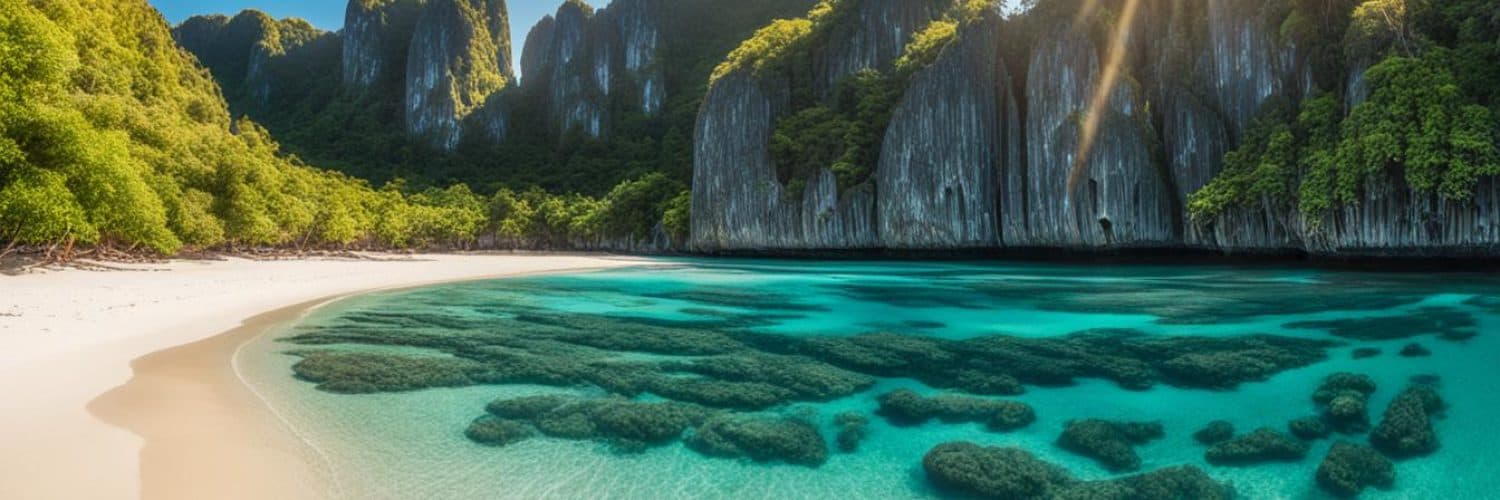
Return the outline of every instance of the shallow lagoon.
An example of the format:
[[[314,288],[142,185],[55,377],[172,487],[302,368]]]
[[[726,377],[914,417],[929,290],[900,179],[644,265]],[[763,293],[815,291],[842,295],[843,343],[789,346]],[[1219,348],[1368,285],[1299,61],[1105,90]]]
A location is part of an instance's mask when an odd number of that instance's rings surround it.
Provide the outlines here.
[[[1144,471],[1180,464],[1200,465],[1214,478],[1231,483],[1242,498],[1325,499],[1312,475],[1333,440],[1317,440],[1301,462],[1237,467],[1211,467],[1190,435],[1212,419],[1230,420],[1241,434],[1265,425],[1282,431],[1289,420],[1317,413],[1309,395],[1326,375],[1343,371],[1369,374],[1379,385],[1369,404],[1372,422],[1413,375],[1436,374],[1450,409],[1435,425],[1443,447],[1433,455],[1398,462],[1395,490],[1367,490],[1363,498],[1500,498],[1500,443],[1489,428],[1500,419],[1500,389],[1497,374],[1500,281],[1468,275],[1368,274],[1303,269],[1009,264],[675,260],[624,270],[456,284],[354,297],[317,310],[296,327],[264,336],[242,349],[236,361],[242,375],[289,424],[333,462],[338,488],[349,498],[928,498],[940,495],[927,484],[920,460],[936,444],[960,439],[990,446],[1020,446],[1086,480],[1114,476],[1093,460],[1061,450],[1054,444],[1066,420],[1080,418],[1161,421],[1167,437],[1136,448]],[[603,395],[601,388],[528,385],[487,385],[375,394],[334,394],[292,377],[293,351],[307,349],[448,356],[430,348],[352,343],[303,347],[282,340],[311,330],[336,331],[374,313],[384,318],[423,317],[425,321],[377,325],[390,331],[460,337],[504,330],[521,315],[558,313],[643,324],[796,337],[834,337],[883,332],[957,340],[996,335],[1046,339],[1096,329],[1129,329],[1149,335],[1226,337],[1265,334],[1337,341],[1325,360],[1220,391],[1158,384],[1148,391],[1127,391],[1111,380],[1081,378],[1069,387],[1027,386],[1024,395],[998,397],[1034,406],[1038,421],[1020,430],[996,434],[975,423],[896,427],[874,414],[877,395],[902,387],[926,394],[945,392],[908,378],[881,378],[867,391],[826,402],[799,402],[766,411],[811,418],[832,441],[832,415],[851,410],[871,414],[868,437],[854,454],[840,453],[833,447],[820,468],[704,457],[677,442],[625,455],[604,444],[537,437],[497,449],[468,441],[463,430],[496,398],[543,394]],[[1411,341],[1431,349],[1431,357],[1405,358],[1395,353]],[[1341,324],[1345,335],[1379,338],[1410,332],[1416,337],[1364,342],[1331,335]],[[1380,347],[1382,355],[1356,361],[1350,354],[1355,347]],[[616,352],[619,359],[658,360],[672,355]],[[1434,313],[1471,320],[1472,324],[1428,320]],[[1456,331],[1478,334],[1463,342],[1439,339]]]

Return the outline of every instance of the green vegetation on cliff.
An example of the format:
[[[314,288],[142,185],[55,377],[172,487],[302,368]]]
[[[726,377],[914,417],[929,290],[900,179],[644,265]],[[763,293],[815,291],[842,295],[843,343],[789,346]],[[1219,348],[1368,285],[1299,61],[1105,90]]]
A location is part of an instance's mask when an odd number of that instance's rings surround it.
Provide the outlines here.
[[[190,56],[176,46],[159,14],[142,1],[59,0],[40,2],[9,2],[0,7],[0,119],[0,240],[15,244],[94,244],[172,253],[185,246],[196,247],[310,243],[341,244],[376,239],[375,215],[408,210],[411,206],[404,197],[383,197],[358,180],[305,167],[295,159],[278,156],[276,144],[252,121],[231,121],[218,89]]]
[[[602,198],[551,195],[538,191],[481,196],[462,183],[446,188],[411,186],[399,181],[374,190],[367,181],[309,167],[294,156],[284,156],[267,131],[248,119],[232,120],[218,87],[192,56],[175,44],[162,17],[142,0],[48,0],[0,4],[0,250],[27,244],[63,248],[86,244],[171,255],[181,249],[266,246],[375,247],[466,247],[492,234],[518,245],[589,244],[609,234],[644,238],[657,216],[641,214],[664,211],[682,186],[657,174],[624,184]],[[605,224],[620,230],[604,232]]]
[[[789,196],[801,196],[808,180],[825,168],[834,173],[841,192],[867,181],[879,160],[881,144],[892,114],[913,74],[930,64],[957,35],[959,24],[974,20],[989,2],[979,1],[923,0],[932,8],[947,12],[915,33],[891,68],[867,69],[843,77],[826,89],[817,53],[827,50],[834,37],[856,22],[861,2],[854,0],[823,0],[802,18],[776,21],[761,29],[745,41],[714,70],[711,82],[741,71],[756,79],[785,81],[789,86],[791,112],[777,121],[769,148],[779,178]]]
[[[647,116],[640,106],[641,84],[625,72],[612,75],[608,96],[588,96],[604,101],[604,137],[592,138],[578,130],[560,132],[547,125],[546,89],[512,85],[488,99],[507,111],[508,131],[502,141],[481,133],[468,133],[453,152],[438,151],[404,131],[404,75],[411,34],[424,9],[415,2],[393,2],[378,13],[388,32],[407,36],[380,40],[379,59],[390,66],[369,87],[344,86],[339,73],[326,70],[341,64],[339,51],[309,51],[305,56],[275,58],[276,73],[266,99],[253,99],[245,84],[249,48],[260,40],[227,28],[250,19],[270,19],[253,10],[231,18],[192,18],[176,28],[175,34],[225,88],[231,111],[262,123],[289,152],[311,163],[379,184],[404,179],[403,190],[413,192],[458,183],[468,184],[477,193],[496,193],[495,198],[528,198],[527,207],[538,210],[576,203],[594,207],[622,207],[560,223],[555,212],[550,223],[491,220],[491,227],[532,227],[536,234],[499,233],[497,239],[512,242],[577,242],[595,239],[646,238],[659,221],[670,235],[687,235],[687,185],[692,169],[692,132],[711,71],[733,47],[768,20],[803,13],[814,0],[776,0],[757,2],[718,0],[666,0],[656,9],[657,59],[649,68],[661,70],[665,101],[657,112]],[[482,127],[486,108],[470,118],[469,131]]]
[[[1420,193],[1432,193],[1445,200],[1464,203],[1473,199],[1481,177],[1500,175],[1500,151],[1496,150],[1500,100],[1495,84],[1500,78],[1493,61],[1500,49],[1500,15],[1486,2],[1421,2],[1406,0],[1370,0],[1332,9],[1317,2],[1298,2],[1283,29],[1284,33],[1306,33],[1300,26],[1347,26],[1339,45],[1352,72],[1363,61],[1375,62],[1362,75],[1369,94],[1346,111],[1342,94],[1325,94],[1303,100],[1298,111],[1285,103],[1266,106],[1237,149],[1226,155],[1223,173],[1188,200],[1193,218],[1206,221],[1232,207],[1268,202],[1293,205],[1314,224],[1331,210],[1358,201],[1373,181],[1398,180]],[[1326,31],[1320,36],[1300,34],[1301,39],[1331,45]],[[1314,3],[1326,8],[1313,11]]]

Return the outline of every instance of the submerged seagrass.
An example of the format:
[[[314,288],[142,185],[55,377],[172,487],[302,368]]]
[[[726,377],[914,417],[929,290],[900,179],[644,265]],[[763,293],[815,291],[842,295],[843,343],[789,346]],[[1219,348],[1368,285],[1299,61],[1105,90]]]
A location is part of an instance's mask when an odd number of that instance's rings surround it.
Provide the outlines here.
[[[1353,358],[1355,349],[1399,350],[1403,336],[1349,336],[1346,327],[1390,317],[1419,330],[1440,310],[1443,324],[1469,325],[1480,333],[1495,319],[1479,298],[1500,289],[1483,277],[1453,276],[1440,286],[1413,277],[1268,269],[1033,266],[734,261],[683,261],[663,267],[452,285],[361,298],[320,313],[262,349],[277,381],[289,370],[304,382],[271,385],[296,403],[324,407],[307,426],[340,435],[351,417],[371,431],[330,446],[355,456],[400,445],[428,458],[367,461],[351,470],[371,473],[360,483],[430,485],[429,477],[445,478],[432,495],[480,495],[493,480],[467,473],[477,463],[493,464],[518,496],[723,497],[923,496],[1014,487],[1001,471],[1057,469],[1031,485],[1046,495],[1158,498],[1162,495],[1219,495],[1231,483],[1240,497],[1287,496],[1321,487],[1335,493],[1385,491],[1386,463],[1333,441],[1367,441],[1381,458],[1433,454],[1428,460],[1396,462],[1402,478],[1391,495],[1474,491],[1441,479],[1431,468],[1453,463],[1473,439],[1452,438],[1484,427],[1441,411],[1449,406],[1494,416],[1491,396],[1468,387],[1437,390],[1435,382],[1476,369],[1490,340],[1485,334],[1433,344],[1428,358]],[[920,474],[934,443],[978,442],[977,448],[944,447],[950,454]],[[985,447],[998,441],[1025,451],[1031,460]],[[914,470],[916,482],[872,473],[891,470]],[[1385,388],[1415,386],[1404,394]]]

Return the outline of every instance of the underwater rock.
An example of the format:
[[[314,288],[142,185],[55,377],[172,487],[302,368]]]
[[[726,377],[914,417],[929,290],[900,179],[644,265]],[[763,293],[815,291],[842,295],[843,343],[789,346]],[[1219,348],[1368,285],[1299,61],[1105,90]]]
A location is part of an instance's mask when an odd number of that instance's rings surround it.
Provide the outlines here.
[[[303,357],[291,367],[298,378],[317,384],[316,389],[329,392],[349,394],[410,391],[439,387],[460,387],[475,384],[474,377],[487,369],[483,364],[471,360],[449,357],[428,357],[325,351],[304,351],[295,353]]]
[[[1357,340],[1373,341],[1403,339],[1429,335],[1433,335],[1445,340],[1458,341],[1470,339],[1476,335],[1477,322],[1470,313],[1453,307],[1425,307],[1409,313],[1397,316],[1364,317],[1325,321],[1296,322],[1287,324],[1287,328],[1312,329],[1325,329],[1335,336]]]
[[[1351,355],[1353,359],[1365,359],[1375,357],[1381,354],[1381,350],[1377,348],[1367,348],[1357,348],[1352,351]]]
[[[800,398],[823,401],[844,397],[866,390],[876,382],[872,377],[843,369],[810,358],[799,356],[758,355],[709,357],[686,362],[669,363],[662,365],[663,370],[688,372],[728,381],[766,383],[792,391]]]
[[[1233,426],[1230,422],[1222,420],[1216,420],[1209,423],[1203,428],[1197,431],[1193,434],[1193,438],[1198,442],[1205,445],[1211,445],[1226,441],[1233,438],[1235,430]]]
[[[649,387],[649,391],[665,398],[719,408],[746,410],[761,410],[792,401],[796,396],[795,392],[778,386],[757,382],[733,382],[702,378],[688,378],[664,376],[654,378]]]
[[[505,419],[535,420],[557,408],[576,400],[576,398],[554,395],[540,395],[509,399],[498,399],[491,402],[486,406],[486,411],[494,416]]]
[[[890,333],[878,333],[849,337],[808,339],[800,343],[802,348],[811,356],[856,371],[890,377],[913,374],[933,367],[954,364],[957,355],[944,349],[946,342],[940,339],[902,335]]]
[[[849,337],[804,339],[776,336],[776,345],[850,370],[886,377],[911,377],[938,388],[951,388],[985,394],[1012,394],[1020,392],[1022,385],[1064,386],[1073,384],[1077,378],[1101,378],[1115,381],[1126,389],[1144,390],[1161,381],[1178,387],[1228,389],[1247,381],[1261,380],[1287,369],[1309,365],[1326,357],[1327,342],[1284,337],[1254,336],[1227,338],[1146,336],[1132,331],[1092,331],[1056,338],[1025,338],[997,335],[956,341],[889,334],[874,334]]]
[[[1436,451],[1440,445],[1431,421],[1431,417],[1445,410],[1445,403],[1432,386],[1418,384],[1411,387],[1396,396],[1384,413],[1382,419],[1370,435],[1370,442],[1377,449],[1392,457],[1403,458],[1426,455]]]
[[[1391,461],[1368,446],[1341,441],[1335,443],[1318,468],[1315,477],[1319,486],[1326,491],[1338,497],[1347,498],[1357,497],[1366,487],[1389,489],[1394,486],[1395,470]]]
[[[1163,425],[1158,422],[1116,422],[1097,419],[1069,420],[1057,441],[1058,446],[1064,449],[1093,459],[1113,472],[1137,470],[1141,464],[1140,459],[1134,451],[1134,447],[1165,436]]]
[[[1430,350],[1418,343],[1411,343],[1402,347],[1398,354],[1403,357],[1413,358],[1416,357],[1427,357],[1432,355]]]
[[[917,425],[935,418],[947,423],[977,422],[985,424],[991,431],[1008,431],[1027,426],[1036,420],[1034,411],[1030,406],[1020,402],[992,400],[952,395],[940,395],[928,398],[906,389],[901,389],[881,395],[878,399],[880,405],[877,413],[896,425]]]
[[[696,429],[685,441],[688,447],[707,456],[731,458],[746,457],[759,462],[780,461],[792,464],[816,467],[826,462],[828,452],[826,443],[816,428],[804,421],[786,418],[742,415],[721,415],[709,419]]]
[[[465,431],[465,435],[471,440],[481,444],[492,446],[503,446],[524,440],[535,434],[532,427],[520,422],[499,418],[492,415],[484,415],[475,419]]]
[[[531,335],[545,335],[547,339],[613,351],[634,352],[673,355],[705,355],[726,354],[746,349],[744,345],[723,333],[705,329],[676,327],[671,325],[649,323],[634,319],[578,314],[546,314],[538,313],[518,314],[513,320],[533,328]]]
[[[1325,438],[1332,432],[1323,418],[1314,416],[1295,419],[1288,423],[1288,429],[1291,434],[1303,440],[1313,440]]]
[[[1345,372],[1329,375],[1315,391],[1312,397],[1313,401],[1323,407],[1322,417],[1333,430],[1344,433],[1358,433],[1367,431],[1370,427],[1367,408],[1368,397],[1376,391],[1376,384],[1369,376]]]
[[[948,442],[936,446],[925,455],[922,463],[928,479],[935,487],[949,492],[980,497],[1020,500],[1086,499],[1113,500],[1148,500],[1169,499],[1228,500],[1234,496],[1228,487],[1213,480],[1201,470],[1191,466],[1174,467],[1116,479],[1084,482],[1076,480],[1066,470],[1037,458],[1029,452],[1018,448],[983,447],[969,442]]]
[[[1018,499],[1037,499],[1054,498],[1059,490],[1073,481],[1070,475],[1062,468],[1039,459],[1027,451],[1016,448],[981,447],[968,442],[951,442],[938,445],[925,455],[922,462],[928,478],[936,487],[963,493],[995,498]]]
[[[857,451],[859,444],[864,440],[868,433],[869,418],[862,413],[850,411],[837,414],[834,418],[834,425],[839,430],[835,440],[841,452],[850,453]]]
[[[1296,439],[1269,428],[1260,428],[1249,434],[1214,445],[1207,450],[1204,458],[1210,463],[1216,465],[1245,465],[1273,461],[1297,461],[1302,459],[1308,451],[1308,445]]]
[[[486,408],[492,420],[514,423],[529,423],[544,434],[553,437],[576,440],[595,440],[612,444],[619,450],[632,451],[676,441],[687,428],[700,424],[710,415],[710,411],[699,406],[675,402],[645,403],[618,398],[590,399],[567,396],[543,395],[491,401]],[[482,416],[471,430],[484,419],[486,427],[496,425]]]

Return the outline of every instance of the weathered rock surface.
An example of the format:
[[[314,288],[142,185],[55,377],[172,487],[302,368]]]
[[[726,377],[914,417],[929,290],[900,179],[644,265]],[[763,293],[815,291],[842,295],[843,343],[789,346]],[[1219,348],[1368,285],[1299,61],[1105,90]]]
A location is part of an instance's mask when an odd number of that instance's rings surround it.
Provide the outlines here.
[[[1023,196],[1026,201],[1025,213],[1005,216],[1025,216],[1025,234],[1005,234],[1008,246],[1079,248],[1162,246],[1177,242],[1176,210],[1166,179],[1150,152],[1152,133],[1139,92],[1130,84],[1115,85],[1095,118],[1088,116],[1105,74],[1094,41],[1067,22],[1061,22],[1043,31],[1031,56],[1026,87],[1027,111],[1027,159]]]
[[[1020,121],[1009,74],[998,53],[998,16],[986,16],[982,25],[970,30],[939,56],[938,60],[915,76],[888,127],[874,183],[881,188],[877,198],[880,243],[885,247],[923,249],[994,247],[1001,244],[1001,200],[1011,198],[1002,194],[1002,176],[1021,167]]]
[[[815,91],[820,95],[827,95],[846,77],[866,69],[888,70],[903,53],[912,36],[928,23],[942,15],[954,2],[953,0],[861,0],[848,15],[852,16],[852,21],[838,23],[828,37],[828,43],[814,53],[815,78]]]
[[[1116,19],[1091,27],[1044,15],[966,23],[933,64],[912,78],[889,125],[870,192],[811,197],[819,208],[797,207],[797,196],[774,196],[774,175],[744,173],[764,166],[767,133],[786,105],[787,82],[721,79],[700,111],[699,129],[695,178],[695,220],[693,241],[699,250],[1054,248],[1093,250],[1152,247],[1192,248],[1236,252],[1305,252],[1321,255],[1477,255],[1500,247],[1500,182],[1483,178],[1471,203],[1456,203],[1410,189],[1400,178],[1370,180],[1358,201],[1316,220],[1306,219],[1287,203],[1270,200],[1229,208],[1210,221],[1191,221],[1185,201],[1222,171],[1224,154],[1234,149],[1253,120],[1272,102],[1311,94],[1315,74],[1306,54],[1279,33],[1285,9],[1256,0],[1207,0],[1203,2],[1145,2],[1131,25],[1116,85],[1101,95],[1099,88],[1110,68],[1109,29],[1125,21]],[[814,52],[813,86],[824,95],[843,77],[861,69],[888,69],[910,36],[946,2],[860,0]],[[773,112],[751,116],[739,89],[758,84],[770,102],[753,105]],[[1354,103],[1364,95],[1361,64],[1354,64],[1345,84]],[[874,213],[862,213],[865,197],[874,198]],[[1096,100],[1102,108],[1089,117]]]
[[[342,81],[352,88],[365,89],[387,80],[393,80],[405,74],[407,52],[418,17],[426,0],[350,0],[346,9],[341,60]]]
[[[411,135],[428,138],[435,147],[449,150],[456,147],[462,136],[462,121],[492,95],[505,87],[511,78],[510,45],[507,9],[504,0],[433,0],[428,3],[416,25],[408,53],[405,84],[405,118],[407,130]]]
[[[666,99],[664,74],[659,64],[661,39],[658,0],[619,0],[597,11],[578,1],[565,1],[554,14],[543,18],[528,34],[522,56],[522,71],[529,96],[540,100],[549,126],[558,134],[577,130],[590,137],[598,138],[608,135],[610,99],[623,83],[635,93],[629,98],[643,114],[652,115],[660,111]]]
[[[695,139],[692,246],[702,251],[817,249],[868,249],[884,247],[878,211],[888,209],[898,214],[916,214],[941,201],[947,188],[935,176],[962,172],[960,168],[933,166],[936,170],[922,174],[934,179],[904,195],[913,197],[914,205],[876,207],[880,200],[899,201],[903,194],[882,195],[879,180],[841,191],[831,169],[823,169],[807,180],[803,193],[790,193],[778,178],[767,147],[776,120],[789,110],[791,82],[779,77],[758,78],[743,70],[719,78],[709,91],[700,110]],[[852,18],[837,24],[827,36],[828,43],[813,52],[814,92],[826,93],[846,77],[865,69],[890,70],[913,34],[944,12],[951,1],[862,0],[844,14]],[[963,111],[955,104],[946,110],[918,109],[943,95],[967,94],[978,85],[938,81],[942,77],[933,77],[923,86],[934,98],[912,97],[901,120],[902,131],[920,128],[936,120],[958,119]],[[943,238],[962,238],[965,222],[954,222],[957,227],[914,229],[915,234],[893,235],[908,242],[895,247],[939,247]],[[937,136],[983,134],[990,127],[974,117],[956,130],[926,132]],[[911,173],[894,159],[885,174],[895,179]],[[944,55],[954,67],[976,67],[958,55]],[[983,151],[944,154],[977,160]],[[965,197],[976,203],[983,194],[953,193],[950,198]],[[905,148],[923,147],[923,139],[915,138]],[[982,190],[978,176],[967,181]],[[981,53],[993,48],[976,46],[972,50]],[[987,106],[973,94],[972,104]]]

